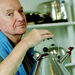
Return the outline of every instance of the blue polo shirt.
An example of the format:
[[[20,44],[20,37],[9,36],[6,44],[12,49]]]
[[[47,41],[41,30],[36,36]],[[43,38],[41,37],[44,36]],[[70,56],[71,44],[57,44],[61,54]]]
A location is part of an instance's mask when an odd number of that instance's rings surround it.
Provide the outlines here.
[[[13,48],[8,39],[1,31],[0,34],[0,56],[3,60],[4,59],[10,54],[13,49]],[[17,71],[16,75],[27,75],[23,65],[22,63],[19,67],[18,71]],[[33,69],[32,67],[32,71],[30,73],[32,73]],[[14,62],[14,59],[13,60]],[[10,61],[10,63],[11,63],[11,62]],[[30,75],[31,75],[32,74],[30,74]]]

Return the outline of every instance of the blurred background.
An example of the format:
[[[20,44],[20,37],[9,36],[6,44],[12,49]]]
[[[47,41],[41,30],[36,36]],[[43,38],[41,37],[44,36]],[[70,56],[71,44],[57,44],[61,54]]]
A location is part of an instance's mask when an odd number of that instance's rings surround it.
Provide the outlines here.
[[[26,34],[24,34],[22,38],[24,38],[31,30],[35,28],[40,29],[46,29],[52,32],[54,35],[53,39],[56,41],[52,42],[51,40],[46,40],[37,45],[34,49],[36,51],[42,52],[44,47],[51,48],[51,44],[57,44],[54,46],[59,47],[60,47],[66,51],[67,51],[68,47],[72,46],[75,47],[75,7],[74,9],[75,5],[75,0],[20,0],[21,3],[24,9],[24,12],[27,19],[27,30]],[[68,58],[66,63],[65,66],[70,73],[71,75],[75,75],[75,57],[74,59],[75,55],[75,48],[72,52],[71,56]]]

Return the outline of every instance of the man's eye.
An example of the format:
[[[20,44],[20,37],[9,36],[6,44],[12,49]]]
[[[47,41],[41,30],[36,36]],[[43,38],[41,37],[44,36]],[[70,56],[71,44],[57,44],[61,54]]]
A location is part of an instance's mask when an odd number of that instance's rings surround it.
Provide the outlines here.
[[[8,16],[13,16],[13,13],[8,13]]]
[[[23,13],[23,10],[18,11],[21,13]]]

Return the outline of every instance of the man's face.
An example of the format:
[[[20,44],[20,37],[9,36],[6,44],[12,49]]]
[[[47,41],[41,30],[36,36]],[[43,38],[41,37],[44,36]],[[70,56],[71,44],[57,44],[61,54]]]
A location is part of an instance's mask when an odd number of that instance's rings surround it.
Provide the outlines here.
[[[18,34],[22,34],[26,32],[26,20],[25,16],[23,12],[23,9],[20,4],[18,0],[1,0],[0,3],[0,29],[3,33],[13,35]]]

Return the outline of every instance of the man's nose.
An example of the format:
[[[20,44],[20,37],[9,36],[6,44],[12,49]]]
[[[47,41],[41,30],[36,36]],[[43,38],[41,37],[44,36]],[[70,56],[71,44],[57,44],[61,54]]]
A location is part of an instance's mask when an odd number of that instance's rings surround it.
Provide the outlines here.
[[[24,19],[24,17],[23,13],[21,13],[17,11],[15,11],[15,14],[16,20],[21,21],[25,20]]]

